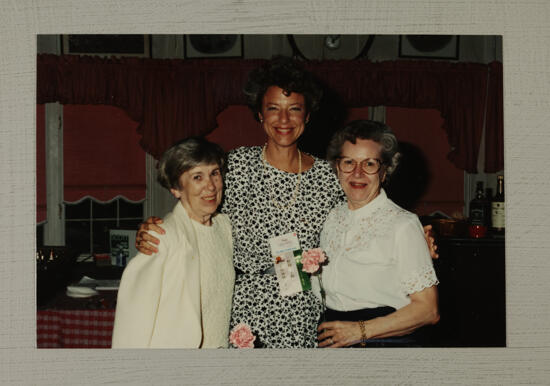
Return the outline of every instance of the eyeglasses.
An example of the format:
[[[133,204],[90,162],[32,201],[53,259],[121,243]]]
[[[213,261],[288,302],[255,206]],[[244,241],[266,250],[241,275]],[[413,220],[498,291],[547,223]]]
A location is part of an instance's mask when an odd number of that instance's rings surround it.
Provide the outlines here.
[[[381,160],[373,158],[368,158],[360,161],[361,170],[365,173],[370,175],[378,173],[382,165],[383,164]],[[351,158],[342,157],[337,159],[337,165],[340,171],[345,173],[349,173],[354,171],[358,163],[359,162]]]

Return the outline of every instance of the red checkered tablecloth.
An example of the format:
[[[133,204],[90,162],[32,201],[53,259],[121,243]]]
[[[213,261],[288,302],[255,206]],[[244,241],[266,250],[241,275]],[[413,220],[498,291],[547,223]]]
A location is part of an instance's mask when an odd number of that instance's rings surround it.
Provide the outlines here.
[[[111,309],[105,310],[45,310],[37,312],[37,348],[110,348],[115,314],[115,310]]]

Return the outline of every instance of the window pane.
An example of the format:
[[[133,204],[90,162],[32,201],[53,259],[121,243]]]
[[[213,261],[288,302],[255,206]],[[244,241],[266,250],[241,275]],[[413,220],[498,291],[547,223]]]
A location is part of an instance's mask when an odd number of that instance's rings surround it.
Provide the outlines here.
[[[93,201],[92,204],[93,216],[95,219],[100,218],[117,218],[117,212],[116,201],[109,203],[100,203]]]
[[[90,203],[91,199],[88,198],[79,203],[73,204],[69,203],[65,203],[65,219],[85,219],[90,218]]]
[[[126,229],[133,230],[137,230],[139,225],[142,221],[141,217],[140,219],[132,220],[121,220],[120,223],[120,229]]]
[[[143,203],[132,203],[125,200],[121,198],[119,201],[119,213],[121,218],[143,218]]]
[[[93,233],[94,253],[109,253],[110,249],[109,242],[109,230],[116,227],[116,221],[95,220],[93,223]]]
[[[90,253],[90,225],[89,221],[65,221],[66,241],[66,245],[74,250],[80,254]]]

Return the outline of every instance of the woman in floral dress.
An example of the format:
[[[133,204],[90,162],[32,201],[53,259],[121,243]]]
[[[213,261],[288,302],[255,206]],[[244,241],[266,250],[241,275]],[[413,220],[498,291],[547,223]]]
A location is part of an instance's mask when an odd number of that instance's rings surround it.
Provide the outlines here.
[[[247,324],[256,336],[256,346],[271,348],[309,348],[317,346],[316,330],[322,310],[321,303],[310,290],[282,297],[274,270],[269,239],[294,231],[303,250],[317,247],[322,226],[331,209],[344,200],[344,194],[328,162],[300,151],[297,144],[312,114],[317,110],[323,92],[312,76],[291,59],[279,57],[252,71],[244,88],[249,107],[267,135],[267,143],[262,147],[241,147],[229,152],[222,212],[228,215],[233,226],[234,249],[233,260],[236,272],[236,279],[231,317],[231,327],[241,323]],[[156,238],[146,232],[150,230],[162,233],[159,219],[152,217],[142,224],[136,238],[136,246],[143,253],[155,251]]]

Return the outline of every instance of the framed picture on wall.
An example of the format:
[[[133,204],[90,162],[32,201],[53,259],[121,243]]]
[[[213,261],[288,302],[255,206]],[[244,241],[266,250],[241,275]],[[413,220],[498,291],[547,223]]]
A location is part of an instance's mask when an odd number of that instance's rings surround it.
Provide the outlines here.
[[[62,50],[64,54],[83,55],[108,56],[113,56],[150,57],[150,39],[149,35],[116,35],[98,34],[94,35],[78,34],[72,35],[62,35]]]
[[[243,58],[243,36],[231,34],[227,35],[219,34],[206,34],[204,35],[185,35],[185,43],[184,48],[185,54],[185,58]]]
[[[458,60],[459,56],[459,36],[455,35],[399,35],[399,58],[420,58],[441,59]]]
[[[136,230],[110,229],[109,236],[110,251],[111,261],[111,265],[116,266],[126,266],[130,259],[137,255],[137,250],[133,241],[136,236]]]

